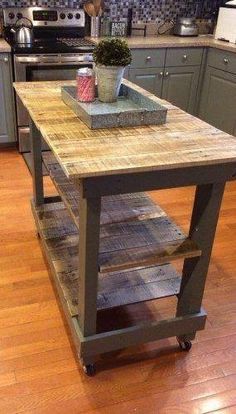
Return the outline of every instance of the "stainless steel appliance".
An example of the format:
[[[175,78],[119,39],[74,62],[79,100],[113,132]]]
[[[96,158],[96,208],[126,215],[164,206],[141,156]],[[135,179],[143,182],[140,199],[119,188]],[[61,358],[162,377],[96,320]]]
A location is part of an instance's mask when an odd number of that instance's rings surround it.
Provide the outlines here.
[[[36,81],[61,80],[68,80],[75,79],[77,69],[83,67],[93,67],[93,59],[92,52],[94,48],[94,44],[85,38],[85,14],[83,10],[67,9],[56,9],[33,7],[35,8],[10,8],[4,9],[4,29],[5,37],[12,47],[14,68],[14,77],[15,81],[27,82]],[[18,98],[16,98],[17,124],[18,132],[19,150],[23,155],[30,168],[31,162],[28,114]],[[34,39],[32,44],[17,44],[11,30],[17,19],[25,17],[32,21]],[[47,147],[44,143],[42,148],[47,149]]]
[[[195,18],[193,18],[181,17],[180,19],[179,17],[174,27],[174,34],[177,36],[191,37],[198,36],[199,32],[199,29],[197,24]]]
[[[27,18],[22,18],[18,19],[14,27],[11,28],[11,32],[14,33],[15,39],[16,44],[21,45],[32,45],[33,41],[33,26],[31,21]]]

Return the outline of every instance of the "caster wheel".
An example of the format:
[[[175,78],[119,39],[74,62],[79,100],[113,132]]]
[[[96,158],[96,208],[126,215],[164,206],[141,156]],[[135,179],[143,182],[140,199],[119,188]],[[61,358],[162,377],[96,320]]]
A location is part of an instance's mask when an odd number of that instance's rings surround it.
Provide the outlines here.
[[[188,352],[189,352],[192,346],[192,345],[191,341],[187,340],[185,341],[179,341],[179,345],[181,349],[182,350]]]
[[[96,369],[94,364],[87,364],[89,365],[84,365],[83,368],[84,371],[87,376],[91,377],[95,375],[96,373]]]

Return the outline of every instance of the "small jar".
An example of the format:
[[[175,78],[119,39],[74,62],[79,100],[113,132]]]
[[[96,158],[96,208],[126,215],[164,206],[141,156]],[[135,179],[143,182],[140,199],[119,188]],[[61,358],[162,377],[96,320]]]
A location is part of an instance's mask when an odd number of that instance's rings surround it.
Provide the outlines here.
[[[82,68],[77,70],[77,99],[81,102],[91,102],[95,100],[95,74],[92,68]]]

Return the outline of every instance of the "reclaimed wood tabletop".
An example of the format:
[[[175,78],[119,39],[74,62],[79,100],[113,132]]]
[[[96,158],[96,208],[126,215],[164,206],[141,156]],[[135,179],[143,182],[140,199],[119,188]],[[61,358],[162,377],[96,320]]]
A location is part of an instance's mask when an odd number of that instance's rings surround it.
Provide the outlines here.
[[[61,85],[74,85],[75,81],[51,81],[45,82],[14,83],[14,87],[18,96],[28,111],[31,118],[52,150],[67,177],[75,179],[80,178],[153,171],[198,166],[223,164],[236,162],[236,138],[229,135],[151,94],[137,86],[135,88],[168,108],[167,124],[157,126],[150,126],[91,130],[75,115],[71,109],[64,104],[61,98]],[[130,84],[129,80],[124,83]]]

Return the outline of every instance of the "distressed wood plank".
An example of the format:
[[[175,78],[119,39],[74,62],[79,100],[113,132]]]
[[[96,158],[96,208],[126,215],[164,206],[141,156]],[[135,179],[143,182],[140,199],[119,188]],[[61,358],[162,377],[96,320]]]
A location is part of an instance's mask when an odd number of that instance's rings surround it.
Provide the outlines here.
[[[98,265],[101,272],[108,272],[130,268],[150,266],[157,264],[163,264],[181,258],[197,257],[202,254],[195,242],[190,240],[167,216],[163,217],[152,219],[139,221],[107,224],[100,227],[100,244]],[[73,261],[78,253],[78,246],[79,240],[77,227],[72,221],[63,203],[46,204],[38,213],[41,221],[39,223],[43,236],[47,241],[48,249],[52,251],[52,256],[53,260],[60,260],[62,254],[66,260]]]
[[[75,225],[71,220],[62,202],[53,204],[46,204],[37,208],[35,216],[40,233],[43,238],[55,272],[60,283],[66,301],[72,315],[77,315],[79,280],[79,274],[78,249],[79,241],[78,230]],[[180,277],[170,265],[159,266],[152,266],[148,268],[137,268],[138,258],[134,256],[132,263],[132,267],[137,267],[133,271],[108,273],[100,273],[99,278],[97,308],[102,309],[143,301],[151,300],[155,298],[168,296],[178,294],[180,283]],[[112,226],[115,226],[118,235],[122,228],[125,242],[128,240],[137,246],[138,232],[136,237],[130,237],[130,225],[134,229],[138,228],[141,233],[146,230],[149,237],[154,228],[145,227],[145,223],[142,220],[140,229],[136,222],[107,225],[102,226],[103,231],[100,237],[100,247],[99,262],[104,254],[108,254],[109,249],[113,248],[112,256],[119,256],[120,252],[116,249],[121,248],[120,236],[114,237],[113,244],[111,248],[109,241],[112,237],[113,231]],[[170,235],[174,237],[178,231],[181,245],[183,242],[183,233],[176,229],[175,225],[166,218],[162,220],[159,233],[157,223],[157,235],[160,237],[163,244],[167,242]],[[114,268],[127,267],[127,261],[118,265],[113,265]],[[165,259],[154,256],[153,261],[162,263]],[[190,254],[189,250],[181,253],[185,256]],[[164,229],[165,226],[172,229],[172,233]],[[198,250],[190,253],[193,254],[200,254]],[[127,243],[123,249],[127,250]],[[105,270],[108,270],[108,266],[104,266]],[[140,242],[145,243],[145,238]],[[122,253],[122,259],[126,256]],[[136,249],[138,253],[140,249]]]
[[[107,196],[102,198],[101,209],[101,224],[106,224],[131,220],[140,220],[158,217],[166,215],[164,211],[159,208],[151,199],[148,195],[142,192],[143,193],[126,194],[114,196]],[[77,225],[79,226],[79,211],[78,207],[79,203],[79,192],[74,183],[68,179],[54,156],[51,152],[45,152],[42,154],[44,163],[56,188],[61,196],[71,215]]]
[[[132,85],[149,98],[168,106],[167,124],[160,126],[149,126],[130,128],[118,128],[104,129],[95,131],[91,130],[76,117],[72,110],[65,105],[61,98],[61,85],[74,85],[74,82],[63,81],[38,83],[40,82],[20,83],[15,84],[16,92],[45,140],[53,151],[67,177],[76,179],[80,178],[166,170],[211,165],[219,165],[227,163],[236,163],[236,139],[187,113],[161,100],[150,93],[136,86]]]

